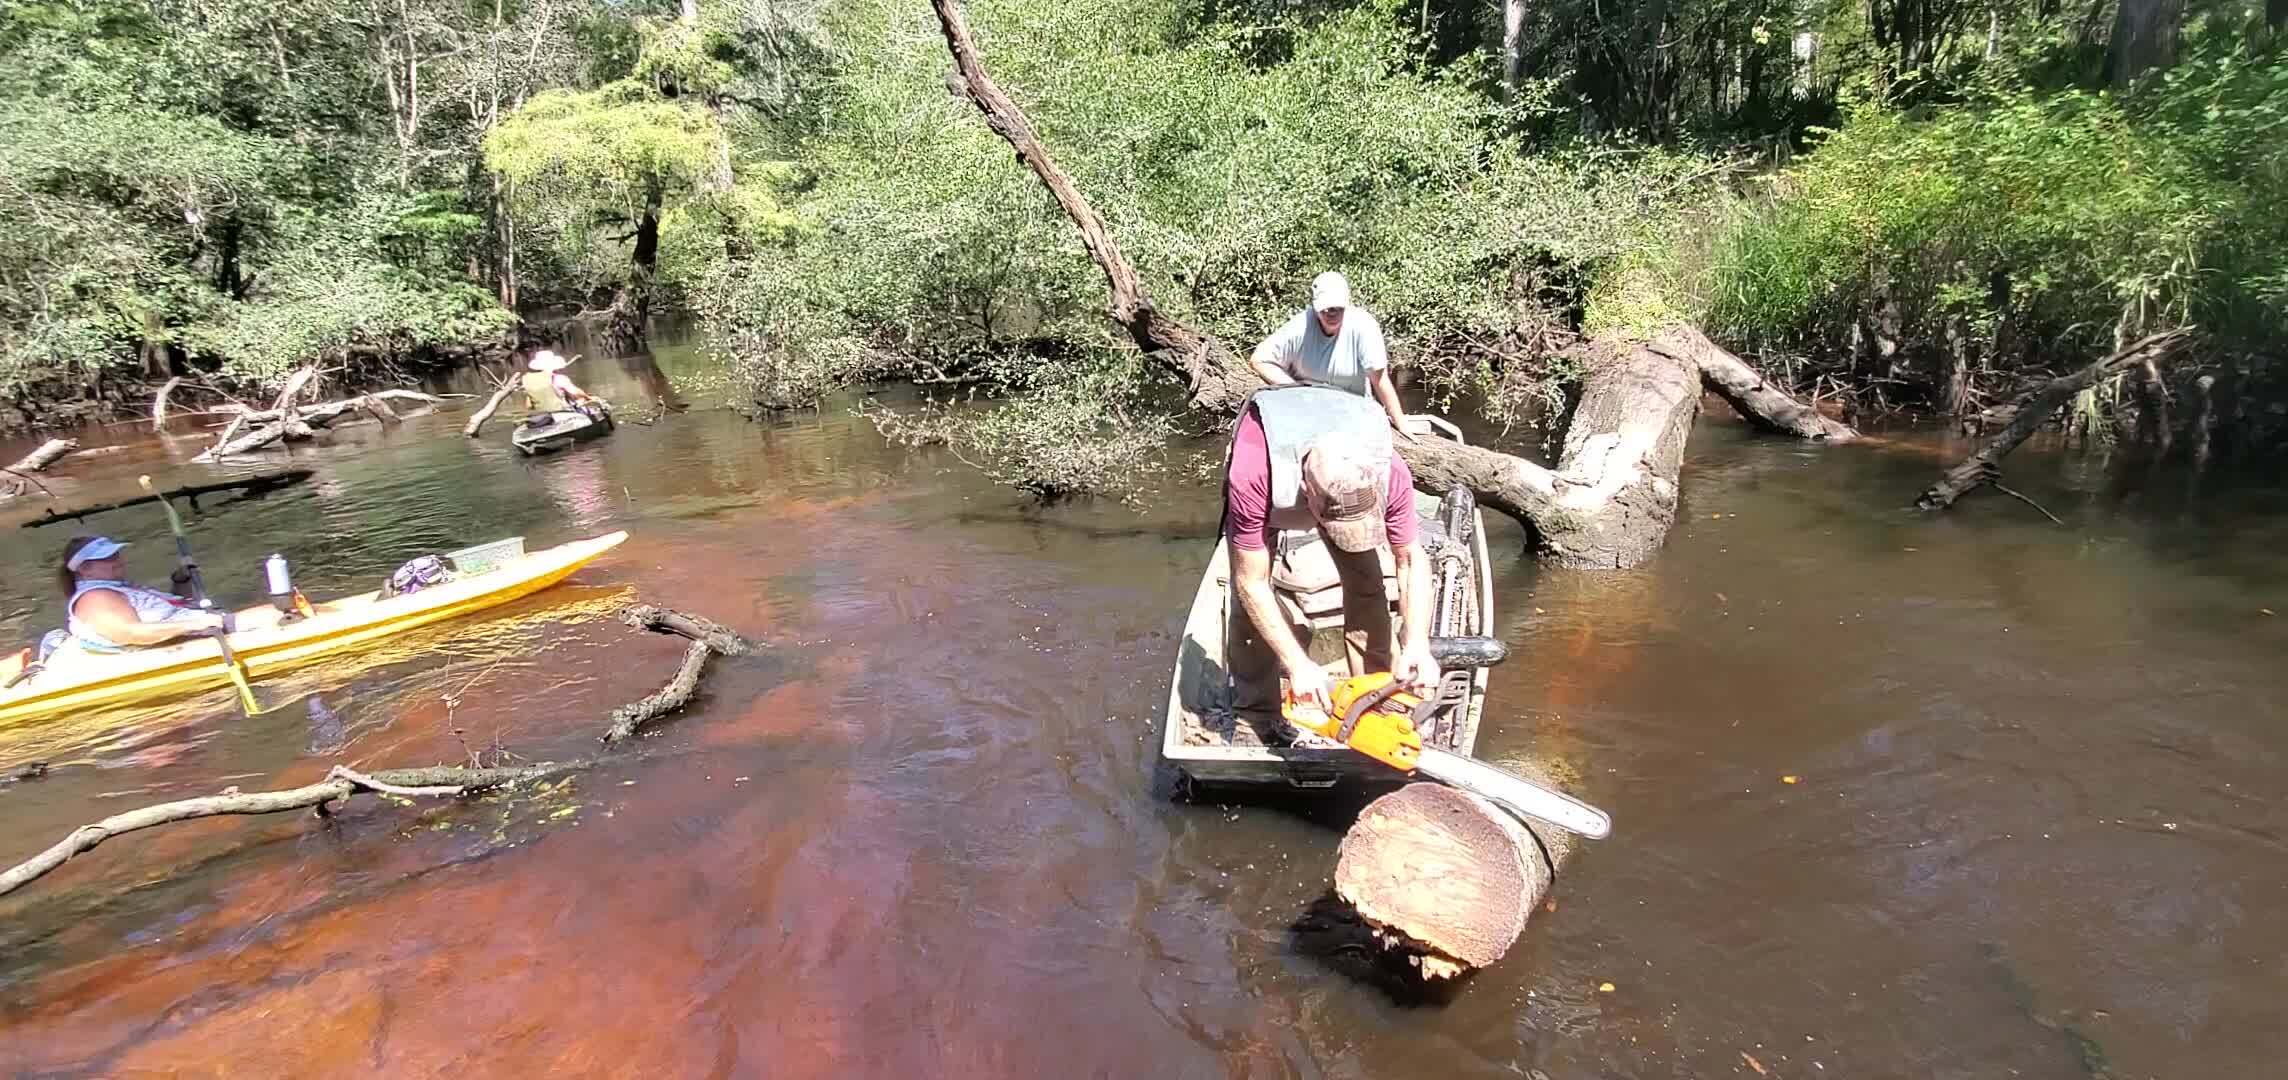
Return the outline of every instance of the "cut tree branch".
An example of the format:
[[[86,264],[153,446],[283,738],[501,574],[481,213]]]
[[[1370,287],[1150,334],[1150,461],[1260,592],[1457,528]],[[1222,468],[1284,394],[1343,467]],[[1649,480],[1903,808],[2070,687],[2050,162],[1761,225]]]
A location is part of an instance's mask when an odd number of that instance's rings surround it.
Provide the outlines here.
[[[2011,406],[2011,418],[2004,428],[1948,472],[1916,499],[1916,507],[1931,512],[1949,507],[1964,494],[2000,479],[1999,461],[2019,446],[2075,395],[2104,379],[2173,353],[2190,340],[2190,327],[2151,335],[2077,371],[2054,379],[2019,398]]]

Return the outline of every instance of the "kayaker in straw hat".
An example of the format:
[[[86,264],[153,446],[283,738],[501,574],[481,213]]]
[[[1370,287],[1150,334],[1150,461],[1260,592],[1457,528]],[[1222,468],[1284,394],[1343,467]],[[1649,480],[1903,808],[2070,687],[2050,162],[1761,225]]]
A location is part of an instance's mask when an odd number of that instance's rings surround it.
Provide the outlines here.
[[[90,651],[109,652],[174,643],[179,639],[207,634],[224,628],[221,614],[200,611],[189,598],[132,583],[128,578],[123,551],[128,545],[104,536],[76,536],[64,546],[57,576],[67,599],[67,637]]]
[[[575,409],[594,416],[598,399],[583,390],[561,370],[573,362],[550,349],[541,349],[536,352],[528,363],[529,370],[521,376],[520,386],[536,419],[550,413]]]

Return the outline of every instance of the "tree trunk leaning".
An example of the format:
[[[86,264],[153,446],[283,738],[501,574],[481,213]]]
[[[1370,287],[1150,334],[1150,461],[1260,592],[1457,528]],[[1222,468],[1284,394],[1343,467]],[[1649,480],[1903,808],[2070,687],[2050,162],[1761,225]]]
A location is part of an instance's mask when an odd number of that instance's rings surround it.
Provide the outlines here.
[[[506,398],[519,387],[517,380],[511,377],[501,385],[478,411],[472,415],[464,427],[464,435],[471,438],[478,436],[482,428],[494,415]]]
[[[1399,450],[1423,486],[1435,491],[1468,485],[1485,506],[1510,514],[1525,523],[1543,558],[1565,566],[1632,567],[1656,551],[1674,515],[1676,475],[1704,367],[1713,364],[1738,391],[1737,407],[1770,429],[1839,441],[1852,433],[1763,383],[1736,359],[1694,333],[1665,335],[1662,349],[1631,341],[1600,346],[1616,370],[1592,374],[1567,439],[1568,451],[1556,473],[1518,457],[1433,437],[1400,442]],[[1007,142],[1071,220],[1110,289],[1109,313],[1151,361],[1184,381],[1192,407],[1232,415],[1264,384],[1249,365],[1222,341],[1160,313],[1104,222],[1039,140],[1028,119],[984,69],[962,11],[956,0],[931,0],[955,66],[947,86],[979,109],[988,127]]]
[[[1915,505],[1926,511],[1944,509],[1968,492],[2000,478],[1999,461],[2020,445],[2070,399],[2103,379],[2172,353],[2188,340],[2188,330],[2174,330],[2147,337],[2069,375],[2061,376],[2024,395],[2013,403],[2011,420],[2001,430],[1919,496]]]
[[[1429,781],[1409,784],[1369,804],[1339,845],[1335,890],[1371,926],[1384,949],[1408,955],[1426,979],[1444,978],[1491,965],[1505,955],[1551,887],[1554,870],[1539,840],[1518,820],[1481,797]]]

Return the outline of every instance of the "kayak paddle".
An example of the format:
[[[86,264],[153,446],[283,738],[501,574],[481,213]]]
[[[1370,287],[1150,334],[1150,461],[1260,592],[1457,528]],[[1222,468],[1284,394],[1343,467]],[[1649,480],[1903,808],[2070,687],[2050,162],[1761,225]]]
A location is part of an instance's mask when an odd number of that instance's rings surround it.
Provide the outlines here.
[[[190,548],[186,530],[178,513],[166,496],[156,491],[148,474],[138,477],[140,485],[160,501],[167,515],[176,543],[180,566],[188,576],[194,600],[202,611],[213,612],[215,607],[203,587],[203,580]],[[243,711],[249,716],[258,715],[264,711],[259,707],[242,661],[238,659],[228,643],[230,614],[226,611],[223,615],[224,625],[212,635],[226,666],[226,670],[238,693]]]

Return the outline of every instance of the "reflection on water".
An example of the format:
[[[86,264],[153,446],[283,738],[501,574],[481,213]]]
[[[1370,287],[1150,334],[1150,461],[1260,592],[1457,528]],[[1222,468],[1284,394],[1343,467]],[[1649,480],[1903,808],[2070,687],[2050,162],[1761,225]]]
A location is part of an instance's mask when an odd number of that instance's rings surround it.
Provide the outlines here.
[[[2090,459],[2014,458],[2013,482],[2069,522],[2061,529],[2012,500],[1974,498],[1940,519],[1903,509],[1947,451],[1921,439],[1821,452],[1704,420],[1693,443],[1682,519],[1664,556],[1634,574],[1554,572],[1511,561],[1496,576],[1512,659],[1496,671],[1481,752],[1560,773],[1616,816],[1616,835],[1581,852],[1513,954],[1444,1002],[1401,1003],[1297,939],[1329,885],[1340,816],[1272,806],[1174,805],[1152,795],[1146,734],[1217,517],[1212,490],[1185,487],[1140,514],[1109,506],[1028,507],[945,456],[889,448],[839,406],[763,424],[666,404],[706,381],[691,354],[663,349],[658,366],[583,359],[574,377],[651,422],[540,460],[457,434],[460,409],[294,451],[314,482],[192,520],[216,589],[253,598],[263,555],[283,551],[313,595],[369,588],[406,557],[512,533],[535,545],[626,527],[632,539],[567,583],[491,614],[262,683],[275,712],[241,719],[228,695],[0,731],[0,763],[62,762],[50,778],[0,790],[8,862],[95,818],[152,800],[310,782],[330,767],[457,762],[498,747],[533,760],[587,755],[609,709],[663,682],[681,647],[610,619],[631,597],[707,613],[772,646],[715,664],[693,707],[659,734],[554,789],[413,809],[364,799],[339,817],[197,822],[120,838],[0,905],[0,1059],[29,1072],[204,1071],[245,1061],[293,1076],[396,1070],[671,1075],[1749,1075],[1748,1056],[1775,1076],[2265,1076],[2288,1046],[2268,1017],[2282,990],[2288,737],[2282,733],[2283,490],[2220,470],[2198,492],[2165,468],[2132,486]],[[201,439],[178,434],[74,465],[68,498],[123,498],[139,470],[185,481]],[[53,620],[44,565],[73,527],[12,530],[0,601],[18,638]],[[89,523],[138,543],[137,572],[164,577],[165,519],[146,507]]]

